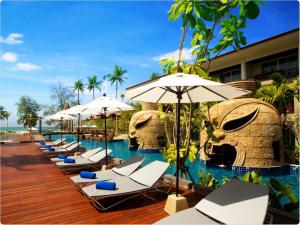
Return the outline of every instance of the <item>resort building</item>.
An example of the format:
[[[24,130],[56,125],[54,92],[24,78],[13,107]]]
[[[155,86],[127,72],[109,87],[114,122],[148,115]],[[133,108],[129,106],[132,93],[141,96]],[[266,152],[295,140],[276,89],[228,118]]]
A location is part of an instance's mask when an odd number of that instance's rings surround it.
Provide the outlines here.
[[[272,37],[246,46],[237,50],[218,56],[212,59],[209,69],[210,75],[218,77],[220,81],[226,83],[241,80],[253,79],[262,82],[262,84],[266,84],[270,79],[272,73],[277,72],[281,73],[285,78],[294,78],[299,76],[299,63],[298,59],[299,43],[299,29],[295,29]]]

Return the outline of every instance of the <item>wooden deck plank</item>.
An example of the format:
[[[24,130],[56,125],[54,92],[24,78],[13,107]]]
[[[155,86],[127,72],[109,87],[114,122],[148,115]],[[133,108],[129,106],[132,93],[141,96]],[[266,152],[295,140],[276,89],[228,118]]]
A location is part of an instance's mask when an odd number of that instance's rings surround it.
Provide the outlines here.
[[[153,201],[144,197],[138,197],[116,207],[106,212],[100,212],[94,208],[86,198],[78,192],[76,188],[69,179],[70,175],[63,175],[39,149],[34,143],[14,144],[1,146],[1,223],[45,224],[50,223],[55,224],[57,223],[66,224],[74,223],[81,224],[147,224],[152,223],[168,215],[163,210],[167,196],[153,194],[159,200]],[[191,205],[195,204],[201,197],[188,191],[183,194],[188,196],[189,201]]]

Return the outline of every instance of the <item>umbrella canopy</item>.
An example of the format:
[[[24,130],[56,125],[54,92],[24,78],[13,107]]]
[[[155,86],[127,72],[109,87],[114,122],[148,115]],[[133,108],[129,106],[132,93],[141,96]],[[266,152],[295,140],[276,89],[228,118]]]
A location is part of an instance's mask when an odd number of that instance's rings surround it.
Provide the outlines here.
[[[169,75],[158,78],[158,79],[142,83],[129,88],[125,91],[125,96],[133,100],[145,102],[160,103],[177,103],[176,120],[177,135],[176,144],[176,197],[179,193],[179,151],[180,145],[179,141],[180,129],[180,111],[181,103],[195,103],[200,102],[221,101],[238,97],[250,93],[247,91],[220,83],[204,79],[197,75],[193,75],[181,73],[176,73],[178,74]]]
[[[71,116],[67,114],[60,113],[56,113],[56,114],[46,117],[45,116],[45,120],[75,120],[75,117]]]
[[[102,96],[85,105],[82,106],[86,109],[82,111],[84,112],[92,114],[100,114],[104,112],[104,109],[106,109],[106,112],[115,112],[124,111],[133,110],[135,109],[131,106],[117,100],[117,99],[105,96]]]
[[[95,115],[103,114],[104,116],[104,134],[105,142],[106,162],[106,166],[108,165],[107,150],[107,131],[106,124],[107,112],[111,112],[126,111],[133,110],[135,109],[131,106],[119,101],[116,99],[109,97],[108,98],[105,94],[101,97],[96,99],[89,103],[85,105],[82,106],[86,109],[84,109],[83,112],[88,113]]]
[[[145,102],[160,103],[177,103],[178,101],[177,95],[181,93],[181,103],[195,103],[200,102],[221,101],[234,98],[239,97],[243,95],[249,94],[249,91],[234,87],[224,84],[208,80],[202,78],[197,75],[192,75],[179,73],[172,75],[168,75],[152,81],[147,82],[128,88],[125,93],[125,96],[133,100]]]
[[[75,117],[71,116],[67,114],[59,113],[57,113],[51,116],[46,117],[45,119],[48,120],[55,120],[60,121],[61,138],[62,140],[62,125],[63,127],[62,122],[64,120],[75,120]]]

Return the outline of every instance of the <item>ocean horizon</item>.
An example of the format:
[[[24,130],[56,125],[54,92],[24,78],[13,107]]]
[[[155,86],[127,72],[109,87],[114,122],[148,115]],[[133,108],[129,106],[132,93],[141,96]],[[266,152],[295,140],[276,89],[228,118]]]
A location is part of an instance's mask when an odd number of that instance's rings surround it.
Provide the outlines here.
[[[2,127],[1,125],[0,130],[1,131],[8,131],[6,130],[11,131],[28,131],[28,128],[26,127],[8,127],[4,126]],[[42,127],[42,129],[49,128],[53,128],[51,127]],[[37,129],[39,128],[37,127],[36,127]]]

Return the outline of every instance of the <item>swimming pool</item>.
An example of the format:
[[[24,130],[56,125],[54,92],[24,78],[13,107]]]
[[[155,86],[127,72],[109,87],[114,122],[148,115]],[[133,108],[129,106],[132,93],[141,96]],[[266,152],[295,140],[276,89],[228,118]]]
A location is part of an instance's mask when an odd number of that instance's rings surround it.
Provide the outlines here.
[[[154,152],[148,153],[136,151],[128,151],[128,141],[124,140],[108,142],[108,148],[112,150],[112,156],[126,160],[132,157],[137,156],[145,157],[143,164],[147,164],[155,160],[160,160],[165,161],[160,153],[156,153]],[[190,172],[196,183],[198,180],[198,174],[199,170],[210,172],[221,184],[223,176],[230,178],[235,175],[232,170],[227,168],[213,167],[207,167],[202,163],[198,160],[196,160],[192,163],[188,162],[187,165],[190,169]],[[263,180],[266,182],[272,177],[276,179],[285,184],[289,183],[293,185],[293,189],[299,198],[299,176],[295,174],[291,174],[285,170],[280,170],[274,174],[270,176],[263,176]],[[82,146],[88,149],[92,149],[98,147],[104,147],[105,146],[104,142],[88,140],[81,140]],[[66,135],[65,137],[68,142],[76,140],[76,136],[72,135]],[[172,168],[168,168],[167,172],[174,175],[175,169],[174,165]],[[52,138],[56,139],[60,138],[60,135],[54,136],[53,134]]]

